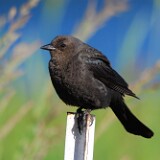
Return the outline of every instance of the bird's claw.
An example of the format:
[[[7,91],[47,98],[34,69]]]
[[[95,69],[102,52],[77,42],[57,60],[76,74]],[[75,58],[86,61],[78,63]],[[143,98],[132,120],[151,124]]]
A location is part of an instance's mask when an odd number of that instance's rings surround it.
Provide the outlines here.
[[[84,127],[86,127],[87,124],[86,121],[87,123],[86,119],[88,115],[90,115],[91,109],[87,109],[83,111],[82,112],[82,108],[81,108],[77,109],[77,111],[76,116],[78,129],[80,134],[82,134]],[[94,117],[90,116],[90,126],[93,124],[93,118]]]

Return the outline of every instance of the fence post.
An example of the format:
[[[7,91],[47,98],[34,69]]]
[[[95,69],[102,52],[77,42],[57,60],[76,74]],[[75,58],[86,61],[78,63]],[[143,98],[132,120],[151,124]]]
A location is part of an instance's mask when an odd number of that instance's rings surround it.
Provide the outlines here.
[[[68,112],[67,115],[66,135],[65,142],[65,149],[64,160],[92,160],[93,158],[94,139],[95,123],[95,116],[93,115],[87,115],[86,120],[86,127],[84,127],[82,134],[80,134],[77,126],[77,122],[75,116],[76,113]]]

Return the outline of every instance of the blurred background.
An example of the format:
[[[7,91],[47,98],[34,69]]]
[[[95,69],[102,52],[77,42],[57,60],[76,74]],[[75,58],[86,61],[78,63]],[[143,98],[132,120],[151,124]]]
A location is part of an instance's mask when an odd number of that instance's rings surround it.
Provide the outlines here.
[[[130,97],[125,98],[126,102],[134,114],[142,121],[153,130],[155,134],[153,138],[148,140],[138,136],[131,135],[126,132],[110,109],[102,110],[98,110],[93,112],[96,116],[96,125],[94,155],[94,160],[105,160],[109,159],[116,160],[158,160],[160,156],[159,150],[160,142],[160,80],[160,0],[61,0],[48,0],[44,1],[36,0],[18,0],[14,1],[8,0],[0,0],[0,160],[58,160],[63,159],[64,149],[66,118],[66,111],[75,111],[75,107],[67,107],[58,97],[51,83],[48,70],[48,62],[50,58],[48,52],[40,50],[40,46],[49,43],[56,35],[73,35],[103,52],[109,59],[114,69],[118,71],[126,80],[130,84],[130,88],[140,97],[140,101]]]

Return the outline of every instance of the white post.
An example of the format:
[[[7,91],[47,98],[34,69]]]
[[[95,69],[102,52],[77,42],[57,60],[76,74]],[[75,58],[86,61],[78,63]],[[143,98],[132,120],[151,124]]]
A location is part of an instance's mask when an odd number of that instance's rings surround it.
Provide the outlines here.
[[[75,113],[68,112],[67,115],[67,119],[66,134],[65,145],[65,149],[64,160],[92,160],[93,158],[94,137],[95,125],[95,116],[93,115],[87,115],[86,118],[86,127],[84,127],[84,128],[81,134],[80,134],[77,126],[77,122],[76,118]]]

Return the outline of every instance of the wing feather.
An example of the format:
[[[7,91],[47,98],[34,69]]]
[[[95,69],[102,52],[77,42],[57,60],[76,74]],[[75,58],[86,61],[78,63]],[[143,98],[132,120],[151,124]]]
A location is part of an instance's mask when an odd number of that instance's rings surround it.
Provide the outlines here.
[[[107,87],[112,89],[122,94],[123,95],[127,95],[132,96],[136,98],[138,98],[128,87],[128,85],[126,81],[110,66],[110,63],[108,59],[99,52],[97,54],[97,52],[93,54],[91,58],[90,56],[87,61],[88,66],[90,70],[91,71],[92,71],[94,76],[106,85]]]

